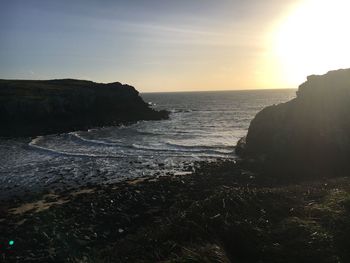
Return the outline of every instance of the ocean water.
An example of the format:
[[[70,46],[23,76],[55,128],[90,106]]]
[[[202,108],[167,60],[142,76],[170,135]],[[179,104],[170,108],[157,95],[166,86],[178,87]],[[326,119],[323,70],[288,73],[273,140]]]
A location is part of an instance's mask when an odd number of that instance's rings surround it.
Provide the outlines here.
[[[48,189],[57,190],[79,187],[91,183],[108,184],[128,178],[156,175],[160,176],[187,172],[191,170],[194,162],[203,160],[212,161],[223,158],[230,159],[235,158],[234,147],[237,141],[246,134],[250,122],[258,111],[266,106],[287,101],[295,97],[295,90],[263,90],[257,91],[184,92],[174,93],[147,93],[141,94],[145,101],[150,103],[155,109],[166,109],[172,112],[169,119],[160,121],[141,121],[128,126],[106,127],[68,133],[43,136],[32,138],[10,139],[0,139],[0,198]]]

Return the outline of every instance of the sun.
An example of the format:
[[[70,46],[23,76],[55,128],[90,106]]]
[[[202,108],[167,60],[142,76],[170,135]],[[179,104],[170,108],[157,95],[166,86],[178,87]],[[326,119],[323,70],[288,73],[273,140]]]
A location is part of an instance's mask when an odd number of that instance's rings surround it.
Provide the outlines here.
[[[350,1],[346,0],[305,0],[298,5],[277,27],[275,31],[271,47],[273,56],[277,67],[286,83],[295,84],[299,84],[304,81],[306,76],[312,74],[321,74],[333,69],[350,67],[350,12]]]

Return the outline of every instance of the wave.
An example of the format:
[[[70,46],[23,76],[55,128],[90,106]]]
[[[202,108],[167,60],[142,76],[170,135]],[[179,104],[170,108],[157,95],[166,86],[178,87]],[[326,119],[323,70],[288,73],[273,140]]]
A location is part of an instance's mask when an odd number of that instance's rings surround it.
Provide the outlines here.
[[[139,155],[136,152],[135,155],[130,155],[124,154],[123,156],[107,155],[101,155],[89,153],[79,153],[62,151],[45,147],[37,144],[44,138],[40,136],[28,143],[28,147],[44,153],[56,156],[67,157],[90,158],[98,158],[119,159]],[[183,154],[180,155],[187,156],[192,156],[190,154],[196,154],[197,157],[218,157],[223,158],[229,154],[226,152],[222,152],[218,150],[191,149],[187,148],[179,149],[169,149],[157,147],[148,146],[133,144],[132,147],[136,149],[148,151],[165,152],[170,152],[174,153],[178,152]],[[171,154],[167,157],[175,157],[179,155],[171,155]]]
[[[221,145],[219,146],[204,146],[186,145],[174,143],[168,142],[165,144],[171,147],[182,148],[189,149],[193,149],[193,148],[206,151],[209,150],[218,151],[216,152],[225,153],[232,153],[234,149],[234,146]]]
[[[97,154],[91,153],[68,151],[72,148],[65,148],[62,150],[53,149],[47,146],[42,142],[46,137],[41,136],[37,137],[30,142],[28,146],[47,153],[56,155],[74,157],[113,158],[118,158],[135,156],[139,154],[144,155],[153,154],[149,152],[157,152],[162,155],[166,154],[185,155],[199,156],[224,155],[231,155],[234,151],[234,147],[230,146],[207,146],[185,145],[177,143],[169,142],[158,144],[150,144],[136,143],[124,144],[106,140],[89,139],[84,137],[78,132],[72,132],[65,135],[67,139],[73,140],[88,146],[99,146],[121,148],[122,156],[106,153]],[[132,148],[138,150],[138,151],[133,152]]]
[[[176,147],[191,148],[218,148],[229,149],[233,149],[234,147],[235,146],[225,145],[212,145],[214,146],[207,145],[203,145],[199,146],[195,145],[187,145],[178,143],[168,142],[170,141],[166,142],[167,145]]]
[[[171,109],[170,112],[173,113],[186,113],[193,112],[193,110],[191,109]]]
[[[155,132],[149,132],[141,131],[138,129],[134,130],[138,133],[137,134],[141,135],[145,135],[156,136],[162,135],[164,134],[157,132],[159,133]]]
[[[132,144],[133,147],[140,150],[154,151],[167,152],[176,152],[197,153],[218,154],[228,154],[233,153],[233,151],[229,151],[216,148],[212,147],[202,147],[182,146],[178,146],[174,147],[173,145],[170,147],[159,147],[149,146],[137,144]],[[171,146],[169,145],[171,144],[167,143],[163,145]]]
[[[108,146],[114,146],[125,147],[125,145],[120,144],[116,142],[108,141],[110,140],[102,140],[88,139],[83,137],[79,134],[76,132],[72,132],[68,134],[72,137],[74,138],[72,139],[76,139],[83,142],[88,144]]]
[[[116,131],[118,135],[119,134],[123,134],[134,135],[132,134],[141,135],[162,135],[164,134],[147,131],[141,130],[140,131],[139,125],[145,122],[146,121],[139,121],[135,123],[128,125],[113,126],[101,128],[96,128],[88,130],[88,133],[93,133],[95,134],[99,132],[99,131],[104,132],[108,131],[112,132],[112,136]],[[79,137],[81,137],[78,132],[72,132],[68,134],[70,134],[75,135]],[[109,143],[115,143],[112,141],[106,140],[108,144]]]
[[[32,148],[36,150],[44,152],[49,154],[62,156],[67,157],[71,157],[90,158],[113,158],[117,159],[125,157],[126,156],[121,156],[103,155],[99,155],[88,153],[78,153],[61,151],[45,147],[38,145],[38,144],[43,138],[43,136],[39,136],[28,143],[28,147]]]

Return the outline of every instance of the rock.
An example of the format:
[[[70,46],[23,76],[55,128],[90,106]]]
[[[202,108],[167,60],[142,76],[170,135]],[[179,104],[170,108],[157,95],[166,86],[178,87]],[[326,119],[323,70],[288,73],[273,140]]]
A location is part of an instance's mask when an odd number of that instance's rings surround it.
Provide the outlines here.
[[[265,168],[272,172],[281,176],[306,177],[333,176],[346,173],[350,163],[350,69],[343,69],[335,71],[331,71],[324,75],[308,77],[306,82],[300,85],[296,98],[288,102],[267,107],[257,114],[250,125],[245,144],[242,138],[237,147],[237,153],[242,156],[263,160]]]
[[[236,154],[240,156],[243,156],[245,152],[246,144],[246,138],[245,136],[241,138],[237,143],[235,150]]]
[[[134,87],[116,82],[107,84],[97,83],[91,81],[68,79],[63,79],[59,80],[47,80],[43,81],[29,80],[0,80],[0,136],[10,137],[23,136],[35,136],[45,134],[65,132],[86,129],[99,126],[114,125],[126,122],[131,122],[141,120],[156,120],[168,117],[168,112],[164,111],[156,111],[150,108],[142,99]]]

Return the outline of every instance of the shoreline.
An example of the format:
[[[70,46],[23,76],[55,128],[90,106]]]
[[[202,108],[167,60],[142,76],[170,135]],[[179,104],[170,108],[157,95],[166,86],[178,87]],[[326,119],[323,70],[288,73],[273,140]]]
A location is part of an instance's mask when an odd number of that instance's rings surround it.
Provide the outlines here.
[[[35,196],[50,192],[60,193],[67,190],[72,191],[95,184],[113,184],[125,181],[133,180],[142,177],[165,176],[180,175],[178,174],[191,172],[196,162],[195,160],[187,161],[186,159],[175,166],[170,166],[162,159],[155,159],[152,167],[149,163],[143,165],[144,160],[139,160],[135,154],[134,158],[129,160],[128,157],[111,156],[109,159],[123,160],[123,164],[129,165],[131,169],[147,169],[144,175],[134,174],[124,174],[119,172],[113,174],[109,177],[101,172],[98,168],[92,170],[92,175],[88,177],[85,176],[89,170],[85,169],[77,176],[73,176],[73,168],[68,168],[62,172],[58,169],[51,169],[44,173],[42,172],[28,179],[22,176],[17,176],[11,177],[11,174],[6,174],[3,181],[11,180],[12,183],[4,184],[0,196],[0,202],[5,200],[25,198],[27,196]],[[20,141],[16,139],[19,143],[18,147],[26,149],[35,148],[32,150],[39,154],[42,152],[46,155],[47,154],[53,158],[65,156],[71,158],[73,162],[78,162],[83,166],[85,161],[95,161],[101,159],[108,159],[104,156],[91,156],[87,154],[75,154],[59,152],[51,149],[35,145],[31,145],[33,141],[40,137],[24,138]],[[35,177],[39,180],[37,184],[33,184]],[[115,182],[106,182],[106,180],[112,180]],[[32,184],[29,187],[28,182]],[[46,167],[50,167],[48,163]]]

